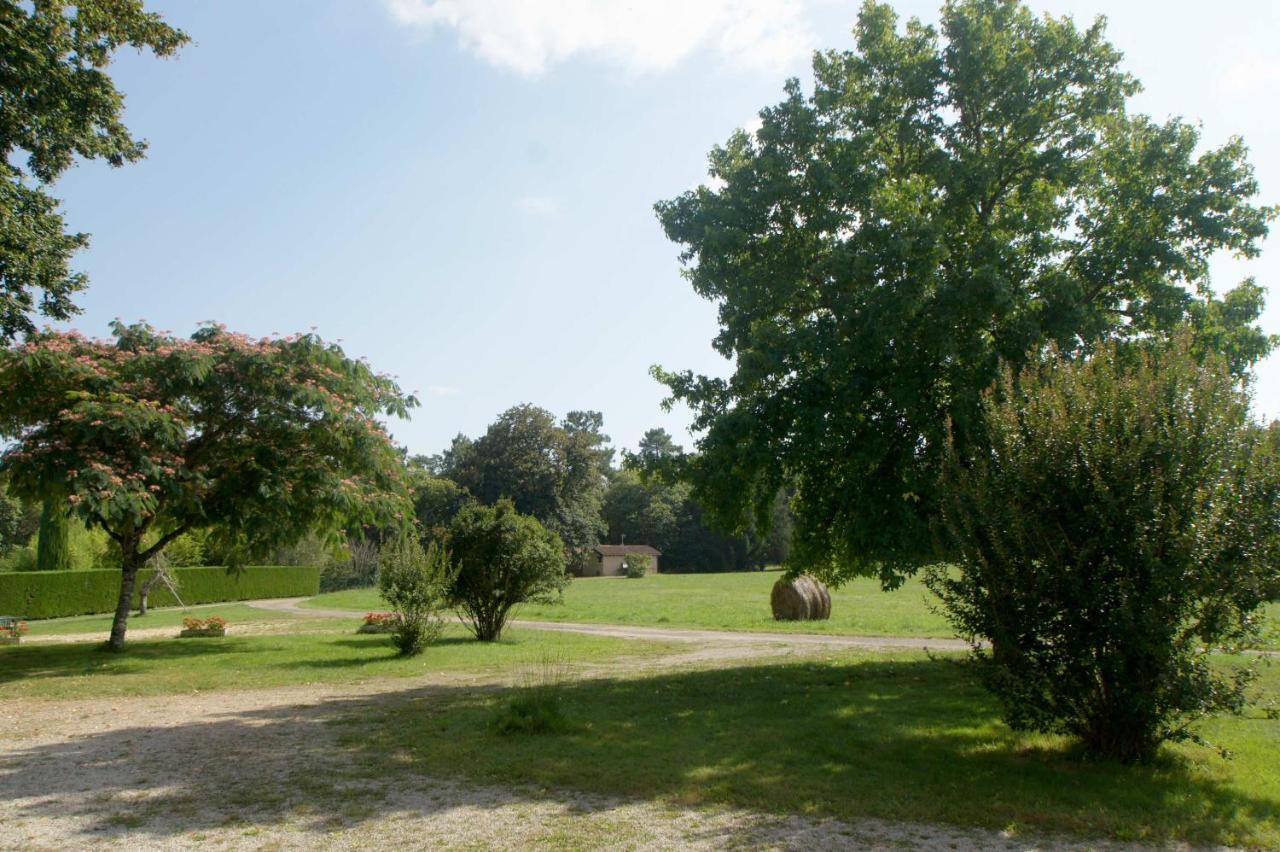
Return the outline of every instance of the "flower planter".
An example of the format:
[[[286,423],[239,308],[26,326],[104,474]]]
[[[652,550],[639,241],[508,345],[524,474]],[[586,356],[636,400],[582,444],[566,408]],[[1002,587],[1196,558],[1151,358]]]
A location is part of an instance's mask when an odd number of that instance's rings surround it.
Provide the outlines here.
[[[26,622],[10,616],[2,616],[0,620],[0,645],[16,645],[20,643],[21,637],[28,632],[28,626]]]
[[[370,612],[365,615],[363,624],[356,631],[361,634],[388,634],[396,632],[400,623],[399,616],[395,613],[388,613]]]
[[[178,634],[180,638],[221,637],[226,635],[226,628],[199,628],[195,629],[184,629]]]
[[[219,616],[212,616],[208,619],[188,618],[183,619],[183,630],[178,634],[179,638],[191,638],[220,637],[225,636],[227,622]]]

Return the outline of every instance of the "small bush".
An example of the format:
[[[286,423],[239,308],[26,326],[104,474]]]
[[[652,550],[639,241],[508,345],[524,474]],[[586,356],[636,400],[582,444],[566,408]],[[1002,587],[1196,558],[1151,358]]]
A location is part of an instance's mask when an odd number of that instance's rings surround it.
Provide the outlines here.
[[[492,506],[472,504],[459,511],[449,525],[449,537],[457,565],[457,573],[449,591],[449,602],[465,616],[475,636],[482,641],[498,640],[513,607],[527,601],[556,601],[567,584],[564,549],[559,537],[542,526],[535,518],[518,513],[510,500],[502,499]]]
[[[544,659],[536,669],[526,675],[522,687],[500,704],[490,722],[491,730],[502,736],[519,735],[555,734],[568,732],[573,726],[563,707],[563,699],[566,668],[562,662]]]
[[[643,554],[628,554],[624,556],[624,573],[627,578],[636,579],[644,577],[648,570],[651,564],[651,558]]]
[[[421,653],[429,643],[438,638],[443,628],[442,610],[453,574],[448,553],[434,543],[424,551],[416,536],[404,533],[384,546],[379,555],[380,570],[379,587],[382,596],[394,610],[397,621],[391,640],[401,654],[407,656]]]
[[[984,404],[990,448],[965,459],[953,454],[943,483],[945,532],[959,557],[956,573],[934,572],[928,579],[961,635],[987,638],[992,650],[977,650],[989,686],[1001,701],[1006,721],[1015,729],[1063,733],[1078,738],[1090,753],[1127,762],[1150,760],[1163,741],[1196,740],[1192,724],[1205,714],[1241,711],[1251,667],[1215,668],[1208,657],[1216,649],[1233,650],[1256,642],[1256,614],[1280,559],[1280,463],[1274,442],[1248,418],[1249,399],[1221,362],[1200,363],[1185,339],[1153,351],[1105,343],[1086,359],[1047,358],[1016,377],[1009,373]]]

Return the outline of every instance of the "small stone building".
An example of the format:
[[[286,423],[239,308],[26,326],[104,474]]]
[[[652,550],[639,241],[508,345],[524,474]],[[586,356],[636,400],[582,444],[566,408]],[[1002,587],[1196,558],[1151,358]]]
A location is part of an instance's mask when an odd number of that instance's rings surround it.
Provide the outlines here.
[[[624,557],[629,554],[639,554],[650,557],[649,573],[658,573],[660,551],[648,545],[634,545],[630,544],[612,545],[600,544],[591,549],[583,567],[582,576],[621,576],[625,574]]]

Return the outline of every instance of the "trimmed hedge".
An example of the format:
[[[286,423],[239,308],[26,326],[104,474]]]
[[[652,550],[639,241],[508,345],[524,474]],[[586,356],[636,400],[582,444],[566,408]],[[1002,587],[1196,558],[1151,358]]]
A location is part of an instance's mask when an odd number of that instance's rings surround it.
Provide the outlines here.
[[[31,619],[114,612],[119,595],[121,572],[117,570],[72,570],[0,573],[0,614],[20,616]],[[182,603],[188,605],[252,599],[311,596],[319,592],[320,568],[315,566],[248,566],[235,574],[222,567],[191,567],[170,569],[177,578]],[[177,606],[178,602],[163,583],[151,589],[149,607]],[[151,574],[148,568],[140,572],[136,588]],[[135,590],[134,606],[138,606],[138,594]]]

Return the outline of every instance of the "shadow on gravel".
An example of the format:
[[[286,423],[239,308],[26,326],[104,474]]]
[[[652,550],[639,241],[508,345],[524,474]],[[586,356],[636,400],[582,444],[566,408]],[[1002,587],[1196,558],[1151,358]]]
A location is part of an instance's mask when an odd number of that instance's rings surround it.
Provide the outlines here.
[[[1265,845],[1278,834],[1278,804],[1231,789],[1225,780],[1249,768],[1171,754],[1153,767],[1133,768],[1081,762],[1056,739],[1016,737],[998,722],[993,705],[960,664],[920,657],[893,661],[868,657],[861,660],[757,665],[629,679],[600,679],[545,685],[574,724],[562,735],[499,736],[489,722],[519,689],[421,686],[365,699],[340,699],[227,714],[175,727],[131,727],[51,745],[9,748],[0,757],[0,788],[32,817],[81,812],[93,828],[82,840],[124,834],[153,840],[230,825],[273,826],[285,819],[318,832],[379,820],[404,807],[399,794],[417,785],[429,792],[434,777],[485,783],[484,807],[523,801],[556,801],[560,790],[692,805],[728,805],[755,810],[857,819],[863,817],[1133,840]],[[422,796],[417,812],[457,807],[456,798]],[[1276,744],[1271,753],[1251,756],[1252,765],[1275,767],[1280,751]],[[191,699],[216,707],[217,693],[207,693]],[[723,837],[724,846],[751,839]]]

